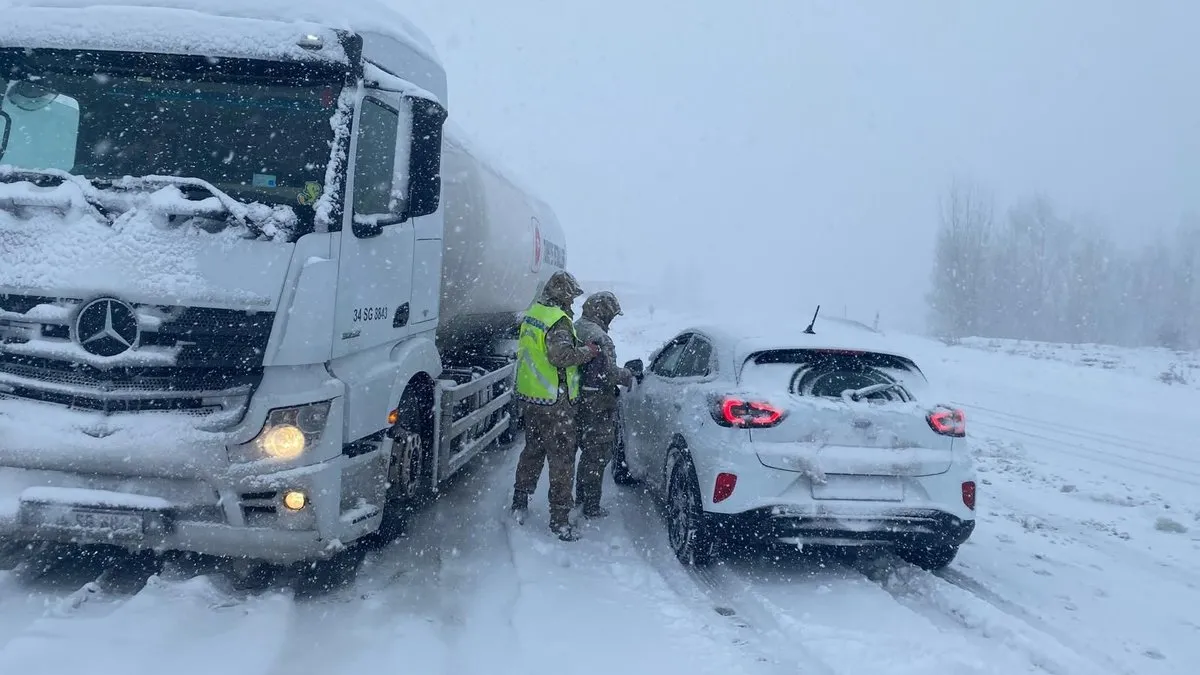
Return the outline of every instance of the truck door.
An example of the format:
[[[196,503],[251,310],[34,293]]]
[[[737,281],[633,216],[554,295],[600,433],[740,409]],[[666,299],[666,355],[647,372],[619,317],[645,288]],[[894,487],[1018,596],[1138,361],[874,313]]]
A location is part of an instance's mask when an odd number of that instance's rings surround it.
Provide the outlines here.
[[[335,358],[397,340],[411,332],[412,269],[415,243],[414,219],[388,224],[370,233],[354,226],[355,219],[385,223],[395,219],[389,207],[393,194],[406,188],[412,119],[411,110],[397,93],[365,88],[356,109],[351,151],[354,161],[348,180],[346,216],[341,234],[340,264],[333,354]]]

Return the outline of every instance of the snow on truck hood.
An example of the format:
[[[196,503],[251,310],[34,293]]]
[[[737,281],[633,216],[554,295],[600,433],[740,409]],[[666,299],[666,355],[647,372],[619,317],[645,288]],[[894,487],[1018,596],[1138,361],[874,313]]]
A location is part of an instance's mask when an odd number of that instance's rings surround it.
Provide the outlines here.
[[[376,0],[125,0],[0,0],[0,46],[140,51],[250,58],[346,61],[346,55],[330,32],[334,29],[385,34],[400,41],[440,66],[440,60],[428,36],[387,3]],[[311,33],[327,38],[322,50],[307,50],[297,45],[297,38]]]
[[[51,208],[20,209],[21,216],[0,207],[0,292],[84,299],[100,293],[113,293],[133,302],[266,310],[275,310],[295,247],[278,241],[245,239],[245,232],[233,227],[214,233],[187,226],[167,227],[157,218],[151,205],[131,210],[109,224],[79,205],[63,214]],[[144,197],[153,205],[169,204],[178,189],[165,187]],[[31,190],[29,183],[0,183],[0,204],[7,194]],[[68,183],[53,189],[43,189],[37,194],[49,199],[51,191],[79,191],[79,187]]]

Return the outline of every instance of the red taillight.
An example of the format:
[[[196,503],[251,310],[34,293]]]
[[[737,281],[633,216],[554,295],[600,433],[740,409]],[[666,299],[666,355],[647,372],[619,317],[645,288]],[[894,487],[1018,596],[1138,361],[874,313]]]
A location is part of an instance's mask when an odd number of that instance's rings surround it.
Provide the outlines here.
[[[758,428],[774,426],[782,420],[784,415],[783,411],[767,402],[759,401],[749,401],[732,397],[724,397],[715,402],[711,411],[714,420],[722,426],[735,427],[753,427]]]
[[[714,486],[713,495],[713,502],[718,503],[730,497],[734,491],[737,481],[737,475],[723,472],[717,475]]]
[[[971,510],[975,510],[976,502],[976,483],[972,481],[963,482],[961,486],[962,498],[964,505]]]
[[[932,429],[939,434],[955,437],[964,437],[966,433],[965,413],[961,410],[939,409],[928,414],[927,421]]]

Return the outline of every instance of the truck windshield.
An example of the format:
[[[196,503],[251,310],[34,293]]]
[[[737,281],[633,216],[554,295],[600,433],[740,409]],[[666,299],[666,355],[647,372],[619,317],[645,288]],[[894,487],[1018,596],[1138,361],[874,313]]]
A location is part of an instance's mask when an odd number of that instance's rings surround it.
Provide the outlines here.
[[[0,61],[0,108],[10,119],[10,133],[0,163],[26,169],[58,169],[90,179],[150,176],[171,176],[203,179],[240,201],[293,206],[301,220],[312,224],[314,202],[323,189],[334,133],[331,123],[341,85],[296,83],[260,77],[239,82],[226,78],[128,72],[83,72],[42,68],[36,72]]]

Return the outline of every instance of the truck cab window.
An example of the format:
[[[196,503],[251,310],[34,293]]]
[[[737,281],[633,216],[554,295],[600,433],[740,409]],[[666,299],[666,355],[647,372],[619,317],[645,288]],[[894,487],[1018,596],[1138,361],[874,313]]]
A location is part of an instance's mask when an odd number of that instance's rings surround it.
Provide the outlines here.
[[[371,98],[366,98],[363,103],[358,130],[358,141],[354,180],[354,212],[359,215],[372,215],[389,213],[399,122],[398,112]]]
[[[0,80],[0,107],[10,119],[9,140],[0,159],[0,165],[11,165],[25,168],[70,170],[75,162],[80,116],[79,103],[73,98],[23,81],[7,82]]]

